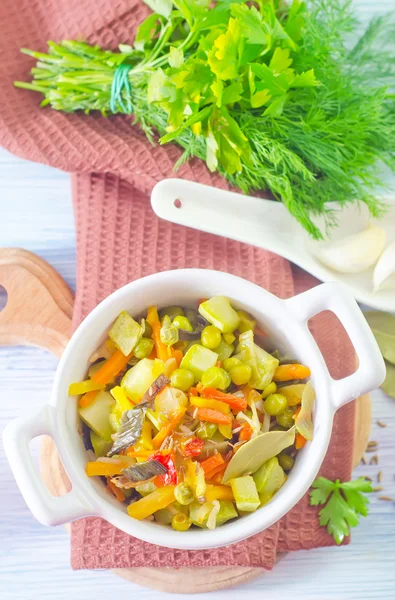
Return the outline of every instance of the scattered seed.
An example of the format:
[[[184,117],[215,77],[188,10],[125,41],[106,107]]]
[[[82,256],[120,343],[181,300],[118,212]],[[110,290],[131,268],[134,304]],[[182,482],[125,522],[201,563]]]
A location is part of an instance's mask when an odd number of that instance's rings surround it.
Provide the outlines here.
[[[379,471],[378,475],[377,476],[377,480],[380,484],[382,481],[383,474],[382,471]]]
[[[377,486],[373,488],[373,492],[378,492],[383,490],[384,489],[383,486]]]
[[[366,465],[366,460],[364,456],[362,456],[361,460],[361,464],[364,465]]]
[[[364,476],[365,479],[371,482],[372,482],[372,478],[371,478],[368,476]]]
[[[378,499],[384,501],[394,501],[394,498],[387,496],[379,496]]]
[[[371,441],[373,442],[369,442],[365,451],[369,453],[370,452],[375,452],[377,449],[378,445],[376,441]]]
[[[370,465],[378,465],[379,463],[378,457],[379,456],[375,455],[370,459],[369,464]]]
[[[379,420],[377,421],[377,425],[378,425],[383,428],[387,427],[387,424]]]

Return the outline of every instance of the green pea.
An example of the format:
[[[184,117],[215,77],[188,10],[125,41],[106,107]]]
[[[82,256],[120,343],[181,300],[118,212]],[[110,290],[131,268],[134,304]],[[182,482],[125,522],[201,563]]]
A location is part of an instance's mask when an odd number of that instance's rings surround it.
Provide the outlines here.
[[[143,337],[140,340],[135,347],[133,351],[135,357],[139,358],[137,359],[142,359],[148,357],[151,353],[154,346],[154,341],[151,339]]]
[[[275,382],[271,382],[268,386],[265,387],[262,393],[262,398],[265,399],[270,395],[276,393],[277,389],[277,386]]]
[[[219,367],[211,367],[204,372],[202,376],[201,381],[203,385],[208,387],[212,387],[216,389],[225,390],[231,383],[231,379],[229,374],[223,369]]]
[[[194,381],[194,374],[190,370],[183,368],[178,368],[173,371],[170,378],[171,384],[172,386],[185,392],[189,390],[189,388],[193,385]]]
[[[264,402],[264,409],[266,413],[272,416],[276,416],[283,412],[287,407],[287,401],[286,397],[280,394],[270,394]],[[281,426],[283,424],[278,421]]]
[[[184,506],[190,504],[194,499],[194,495],[192,490],[187,483],[183,482],[177,485],[174,490],[174,495],[178,503]]]
[[[184,312],[182,308],[178,306],[169,306],[163,308],[159,310],[159,316],[160,320],[162,320],[164,316],[169,316],[171,320],[178,316],[184,316]]]
[[[246,364],[241,364],[233,367],[229,372],[230,377],[232,382],[236,385],[243,385],[248,383],[251,378],[252,370],[250,366]]]
[[[185,515],[181,513],[179,513],[173,517],[171,522],[172,528],[176,530],[181,532],[186,531],[190,528],[192,523],[190,518]]]
[[[289,471],[293,468],[294,464],[294,459],[289,455],[285,453],[282,453],[278,455],[278,460],[280,465],[285,471]]]
[[[239,358],[235,357],[231,357],[229,358],[224,360],[223,362],[223,366],[225,369],[225,370],[229,372],[232,368],[238,365],[240,365],[243,363],[242,362]]]
[[[181,329],[190,332],[194,331],[193,330],[193,328],[190,322],[187,317],[183,316],[176,316],[173,320],[173,324],[177,329]]]
[[[287,407],[282,413],[277,415],[276,418],[278,424],[287,429],[291,428],[294,424],[294,418],[293,420],[294,411],[291,407]]]
[[[209,325],[203,329],[201,336],[201,342],[203,346],[210,349],[214,349],[220,345],[222,337],[221,332],[218,328],[212,325]]]

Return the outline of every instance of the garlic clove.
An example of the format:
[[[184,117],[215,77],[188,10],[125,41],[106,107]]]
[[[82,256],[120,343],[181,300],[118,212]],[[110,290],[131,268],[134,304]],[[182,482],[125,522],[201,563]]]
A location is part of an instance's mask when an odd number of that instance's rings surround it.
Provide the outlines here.
[[[383,251],[386,240],[386,233],[383,229],[371,223],[366,229],[356,234],[351,235],[337,241],[329,242],[318,242],[313,248],[316,258],[326,266],[333,270],[344,273],[358,273],[364,271],[376,263]]]
[[[395,243],[393,243],[386,248],[376,264],[373,275],[373,288],[374,292],[387,289],[395,289]]]

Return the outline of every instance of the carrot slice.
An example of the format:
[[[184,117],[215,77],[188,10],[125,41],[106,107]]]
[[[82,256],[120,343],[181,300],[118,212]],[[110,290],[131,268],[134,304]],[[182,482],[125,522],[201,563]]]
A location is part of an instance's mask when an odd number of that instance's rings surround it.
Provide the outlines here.
[[[197,415],[198,419],[209,422],[219,424],[224,424],[231,425],[233,419],[230,414],[224,414],[216,410],[208,408],[198,408]]]
[[[111,382],[126,366],[128,362],[132,355],[132,352],[126,357],[120,350],[116,350],[115,352],[104,364],[92,377],[93,381],[99,384],[107,384]]]
[[[147,322],[151,325],[152,329],[152,338],[154,341],[157,358],[165,362],[172,356],[171,349],[170,347],[163,344],[160,338],[160,334],[161,324],[159,319],[158,312],[156,307],[152,306],[153,307],[149,307],[147,314]]]
[[[79,405],[82,409],[88,406],[93,402],[98,392],[95,390],[96,391],[92,391],[88,392],[81,397],[79,401]]]
[[[123,502],[125,500],[125,496],[121,489],[116,486],[110,479],[111,478],[107,478],[107,485],[110,490],[119,502]]]
[[[220,474],[222,479],[222,475],[226,468],[230,460],[226,460],[225,462],[215,467],[207,473],[206,477],[207,479],[211,479],[217,475],[218,474]]]
[[[172,357],[176,360],[177,364],[177,367],[180,367],[181,362],[183,358],[183,354],[181,350],[173,349],[172,352]]]
[[[300,449],[304,447],[307,441],[300,433],[296,433],[295,440],[295,448],[299,450]]]
[[[246,398],[239,398],[233,395],[234,394],[225,393],[210,387],[206,387],[200,382],[197,386],[197,391],[202,395],[206,397],[224,402],[230,405],[231,409],[237,412],[244,411],[247,407],[247,402]]]
[[[239,436],[239,441],[247,441],[250,439],[252,434],[252,430],[249,424],[247,423],[246,423],[243,425],[243,429],[240,431]]]
[[[222,466],[225,462],[221,454],[217,453],[215,454],[201,462],[200,465],[203,469],[205,473],[205,475],[207,475],[212,472],[211,471],[219,466]]]
[[[277,382],[281,382],[296,379],[304,379],[310,376],[311,373],[309,368],[303,365],[297,364],[289,364],[285,365],[279,365],[276,369],[273,377],[273,381]]]
[[[175,429],[182,419],[188,407],[180,406],[173,414],[168,423],[163,426],[158,432],[152,440],[153,447],[156,449],[159,448],[168,435]]]

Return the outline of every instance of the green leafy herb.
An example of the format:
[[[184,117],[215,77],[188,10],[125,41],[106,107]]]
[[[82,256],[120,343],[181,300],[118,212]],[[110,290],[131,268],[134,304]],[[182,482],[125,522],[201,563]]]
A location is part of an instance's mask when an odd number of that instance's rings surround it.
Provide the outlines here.
[[[310,504],[314,506],[321,505],[326,505],[319,511],[319,521],[321,526],[325,526],[329,534],[334,537],[336,544],[341,544],[345,537],[349,535],[350,527],[354,527],[358,525],[360,516],[367,516],[369,502],[363,493],[371,493],[373,489],[370,482],[363,477],[353,481],[341,483],[338,479],[334,482],[320,476],[312,485],[313,489],[310,493]]]
[[[268,189],[280,200],[313,237],[320,238],[324,234],[312,219],[318,215],[324,216],[327,228],[337,222],[329,203],[335,201],[342,205],[354,201],[366,203],[374,217],[381,216],[384,207],[372,193],[381,183],[379,160],[395,171],[395,95],[391,93],[395,80],[395,24],[389,16],[374,20],[353,47],[349,42],[358,26],[352,14],[350,0],[294,0],[288,4],[275,0],[249,2],[233,0],[144,0],[153,11],[137,30],[134,46],[119,45],[120,52],[111,52],[77,41],[48,42],[48,54],[26,50],[21,50],[37,59],[32,83],[16,82],[17,86],[43,93],[43,104],[66,112],[99,110],[105,115],[132,107],[135,120],[152,142],[159,133],[160,143],[177,142],[185,151],[176,167],[193,156],[205,160],[210,170],[217,170],[233,184],[245,192]],[[122,63],[131,67],[113,84],[115,71]]]

